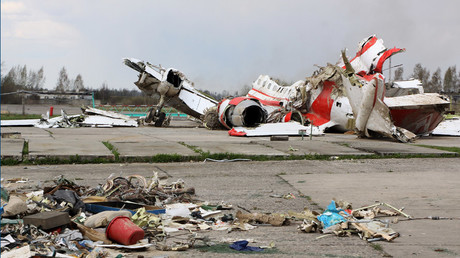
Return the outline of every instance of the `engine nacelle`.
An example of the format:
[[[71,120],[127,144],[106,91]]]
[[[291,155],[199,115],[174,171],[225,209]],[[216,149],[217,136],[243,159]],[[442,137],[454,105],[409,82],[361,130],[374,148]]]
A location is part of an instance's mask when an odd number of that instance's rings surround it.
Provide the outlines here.
[[[226,99],[219,103],[218,108],[219,121],[228,129],[239,126],[252,127],[259,125],[257,124],[265,123],[267,118],[267,112],[260,103],[257,99],[245,97],[239,97],[231,99]]]

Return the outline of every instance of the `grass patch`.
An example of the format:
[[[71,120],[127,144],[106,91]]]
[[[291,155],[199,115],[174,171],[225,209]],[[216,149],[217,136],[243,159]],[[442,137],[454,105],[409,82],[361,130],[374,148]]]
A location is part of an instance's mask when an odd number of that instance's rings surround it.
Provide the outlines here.
[[[1,161],[1,166],[12,166],[21,164],[22,162],[23,161],[11,158],[2,158]]]
[[[197,155],[185,156],[178,154],[158,154],[153,156],[141,157],[125,157],[121,158],[118,149],[113,146],[110,142],[106,141],[101,142],[113,153],[114,158],[100,157],[92,159],[83,159],[77,155],[67,158],[45,157],[41,157],[34,160],[29,160],[29,149],[28,142],[24,141],[22,161],[7,158],[1,160],[1,165],[36,164],[44,165],[47,164],[87,164],[110,163],[119,163],[123,162],[136,163],[161,163],[184,162],[202,162],[208,158],[216,160],[248,159],[252,161],[276,161],[299,160],[322,160],[332,162],[339,160],[366,160],[373,159],[428,158],[447,158],[458,157],[460,153],[460,148],[456,147],[444,147],[421,145],[417,145],[423,147],[430,147],[449,151],[454,153],[436,154],[397,154],[381,155],[377,154],[367,155],[353,155],[333,156],[334,160],[328,155],[311,154],[275,156],[261,155],[252,155],[233,153],[215,153],[205,152],[196,146],[190,145],[180,142],[179,143],[194,151]],[[286,175],[286,172],[282,172],[277,175]],[[393,172],[391,169],[386,172]],[[297,183],[303,183],[301,180]]]
[[[23,144],[22,154],[23,158],[29,154],[29,141],[25,140]]]
[[[349,143],[338,143],[339,145],[350,148],[351,147]]]
[[[446,151],[453,152],[460,154],[460,147],[448,147],[440,146],[424,145],[416,145],[416,146],[429,148],[434,149]]]
[[[380,244],[372,243],[369,245],[375,250],[379,251],[383,251],[383,248]]]
[[[50,165],[71,164],[92,164],[111,163],[115,163],[114,159],[100,158],[100,157],[92,159],[83,159],[77,155],[68,158],[46,157],[40,157],[36,159],[32,160],[25,160],[20,164],[27,165]]]
[[[457,256],[458,254],[448,249],[444,248],[437,248],[433,250],[436,252],[441,253],[445,253],[453,256]]]
[[[0,116],[1,120],[14,120],[31,119],[40,119],[41,117],[41,115],[29,114],[21,115],[23,114],[3,114]]]
[[[118,162],[120,158],[119,157],[120,153],[119,155],[118,149],[115,148],[111,143],[107,141],[103,141],[102,143],[110,150],[115,157],[115,161],[117,161]]]
[[[23,114],[25,115],[19,114],[1,114],[0,119],[1,120],[15,120],[32,119],[41,119],[42,117],[42,115],[36,114]],[[49,118],[52,118],[60,116],[61,115],[54,115]]]
[[[187,144],[184,142],[177,142],[180,144],[192,150],[196,153],[201,154],[204,152],[196,146]]]
[[[229,248],[229,244],[225,244],[221,243],[223,244],[218,244],[210,246],[194,246],[194,249],[198,250],[200,252],[218,253],[239,254],[278,254],[282,253],[277,249],[275,248],[269,249],[264,249],[264,250],[260,252],[250,251],[239,251]]]

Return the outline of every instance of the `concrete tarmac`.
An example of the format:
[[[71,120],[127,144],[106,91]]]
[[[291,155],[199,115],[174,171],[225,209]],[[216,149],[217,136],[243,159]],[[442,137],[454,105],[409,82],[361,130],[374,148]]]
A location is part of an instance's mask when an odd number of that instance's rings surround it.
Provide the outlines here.
[[[297,223],[281,227],[261,226],[257,229],[244,232],[203,232],[217,242],[223,238],[252,238],[262,243],[274,242],[279,252],[274,256],[291,257],[372,257],[388,255],[396,257],[418,256],[425,257],[460,257],[460,210],[456,205],[460,197],[460,157],[442,158],[448,152],[417,146],[422,145],[460,147],[460,137],[431,137],[419,139],[413,144],[396,143],[390,140],[360,139],[353,135],[329,134],[309,140],[291,136],[287,142],[270,141],[269,137],[253,138],[227,136],[227,131],[209,131],[189,121],[173,121],[171,128],[140,127],[136,128],[72,128],[66,129],[2,128],[2,132],[20,132],[21,139],[1,138],[2,158],[14,156],[22,158],[20,151],[24,140],[29,141],[29,159],[34,155],[61,158],[77,155],[87,157],[112,157],[113,153],[102,142],[108,142],[118,149],[119,154],[134,157],[144,157],[161,153],[175,153],[188,156],[199,154],[196,150],[213,153],[233,153],[278,156],[313,154],[332,156],[327,160],[223,162],[145,163],[50,165],[21,165],[1,167],[1,177],[6,179],[18,177],[30,178],[32,184],[45,183],[59,175],[76,180],[78,184],[94,186],[103,183],[111,173],[126,175],[135,174],[151,176],[153,170],[169,177],[168,182],[183,178],[187,185],[196,187],[197,197],[202,200],[231,203],[236,208],[256,212],[275,212],[302,211],[304,207],[316,210],[324,209],[333,197],[351,202],[355,208],[380,202],[390,203],[398,208],[405,207],[405,212],[417,219],[407,220],[400,216],[398,224],[390,223],[390,227],[402,235],[389,243],[380,241],[374,246],[356,236],[340,238],[332,236],[316,239],[321,235],[317,233],[307,234],[296,231]],[[401,153],[419,155],[418,158],[378,159],[358,159],[336,160],[334,156],[353,155],[357,157],[375,154],[384,155]],[[193,249],[180,253],[165,253],[173,257],[213,257],[230,255],[204,252]],[[288,199],[270,197],[292,193],[298,198]],[[444,220],[429,220],[428,215],[449,218]],[[160,255],[159,251],[149,250],[146,257]],[[144,253],[131,252],[127,257],[134,257]]]
[[[230,153],[248,155],[277,156],[302,155],[318,155],[333,156],[356,155],[360,156],[373,154],[384,155],[398,154],[403,155],[424,155],[431,156],[435,155],[454,154],[450,152],[417,146],[418,145],[426,145],[460,147],[460,141],[459,137],[429,137],[418,139],[414,144],[402,144],[389,139],[361,139],[354,135],[336,134],[328,134],[311,138],[290,137],[288,141],[270,141],[270,137],[229,137],[226,130],[212,131],[202,128],[198,122],[173,120],[170,127],[164,128],[149,127],[126,128],[54,128],[44,129],[29,127],[2,127],[2,133],[20,133],[20,138],[28,142],[28,154],[22,158],[23,142],[16,139],[2,138],[2,142],[7,148],[2,148],[2,158],[12,158],[17,159],[26,158],[30,160],[46,158],[68,159],[72,156],[87,160],[104,158],[114,159],[114,151],[109,150],[105,143],[109,143],[115,147],[120,157],[143,158],[160,154],[177,154],[183,156],[192,156],[199,152],[207,152],[211,154]]]

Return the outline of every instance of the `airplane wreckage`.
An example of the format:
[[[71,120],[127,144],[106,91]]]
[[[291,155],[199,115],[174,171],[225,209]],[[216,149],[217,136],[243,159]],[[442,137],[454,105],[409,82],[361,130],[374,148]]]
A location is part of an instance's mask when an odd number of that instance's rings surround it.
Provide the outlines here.
[[[402,142],[413,141],[417,135],[425,135],[431,133],[443,119],[443,115],[447,110],[450,103],[446,97],[435,93],[424,93],[419,80],[396,82],[387,90],[382,72],[384,62],[393,55],[406,50],[398,48],[387,49],[383,44],[383,40],[371,36],[361,41],[356,55],[350,61],[343,50],[340,62],[335,65],[330,64],[320,68],[312,75],[289,86],[279,85],[267,75],[262,75],[252,83],[252,88],[246,96],[224,99],[218,102],[206,96],[194,88],[193,83],[188,80],[182,72],[172,68],[165,68],[132,58],[125,58],[123,63],[140,73],[135,85],[147,95],[160,97],[157,107],[149,111],[145,119],[148,123],[152,122],[161,127],[166,115],[161,111],[164,105],[171,106],[184,113],[202,120],[205,126],[210,129],[227,128],[230,135],[241,136],[264,135],[264,129],[252,134],[254,128],[267,127],[268,135],[275,135],[277,128],[293,129],[296,135],[299,129],[309,134],[314,132],[321,135],[326,129],[333,128],[340,131],[353,130],[362,137],[387,136]],[[419,93],[408,95],[409,91],[417,90]],[[274,122],[281,127],[273,127]]]

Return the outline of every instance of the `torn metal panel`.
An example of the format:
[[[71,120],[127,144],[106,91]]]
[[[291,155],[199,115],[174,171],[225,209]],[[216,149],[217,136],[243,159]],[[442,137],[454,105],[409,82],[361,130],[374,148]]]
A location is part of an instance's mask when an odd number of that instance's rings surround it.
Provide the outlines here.
[[[408,95],[415,94],[423,94],[424,92],[423,86],[421,82],[417,79],[412,79],[414,80],[402,81],[395,81],[391,83],[390,83],[389,87],[386,88],[385,96],[388,97],[392,97]]]
[[[41,120],[39,119],[25,119],[21,120],[0,120],[0,124],[2,127],[23,126],[33,126]]]
[[[82,115],[76,115],[68,116],[63,109],[62,111],[61,109],[61,116],[52,118],[48,118],[48,116],[42,115],[42,119],[36,124],[35,123],[34,127],[43,128],[60,128],[75,127],[79,127],[78,122],[82,120]]]
[[[306,136],[311,135],[318,136],[324,134],[323,130],[317,127],[313,126],[304,126],[297,122],[289,122],[285,123],[269,123],[260,125],[254,128],[240,127],[233,127],[231,136],[250,136],[248,137],[257,136],[272,136],[277,135],[298,136],[302,135]]]
[[[456,118],[448,119],[443,121],[432,131],[432,135],[447,136],[460,136],[460,118]]]
[[[400,53],[405,51],[405,49],[398,48],[388,49],[384,46],[382,39],[378,39],[375,35],[369,37],[364,39],[360,42],[358,46],[358,50],[355,57],[351,59],[350,63],[354,70],[356,74],[361,76],[376,73],[382,73],[383,64],[388,58],[395,54]],[[344,63],[339,64],[344,68]]]
[[[371,137],[369,130],[398,140],[402,142],[408,142],[415,139],[415,134],[397,127],[393,123],[390,114],[389,108],[384,104],[383,99],[384,86],[382,80],[376,76],[372,81],[357,85],[354,85],[350,82],[353,81],[342,75],[342,81],[352,108],[355,118],[355,127],[358,132],[364,136]]]
[[[97,115],[94,115],[90,116],[85,116],[84,120],[78,124],[82,126],[106,127],[138,127],[138,123],[136,120],[130,119],[128,120],[124,119],[120,119],[109,117]]]
[[[87,107],[83,110],[85,114],[92,115],[98,115],[111,118],[128,120],[132,120],[132,118],[130,116],[114,112],[110,111],[103,110],[89,107]]]
[[[272,80],[268,75],[260,75],[257,80],[253,82],[251,90],[248,92],[247,97],[255,98],[261,100],[262,102],[267,101],[265,104],[267,106],[283,106],[285,107],[291,103],[298,98],[299,88],[305,84],[305,81],[298,81],[290,86],[283,86],[279,85],[276,81]]]
[[[435,93],[428,93],[424,94],[418,94],[394,97],[389,97],[385,98],[384,102],[390,109],[391,115],[395,125],[406,129],[416,134],[421,135],[431,133],[439,124],[444,118],[443,114],[448,110],[450,103],[445,96]]]

